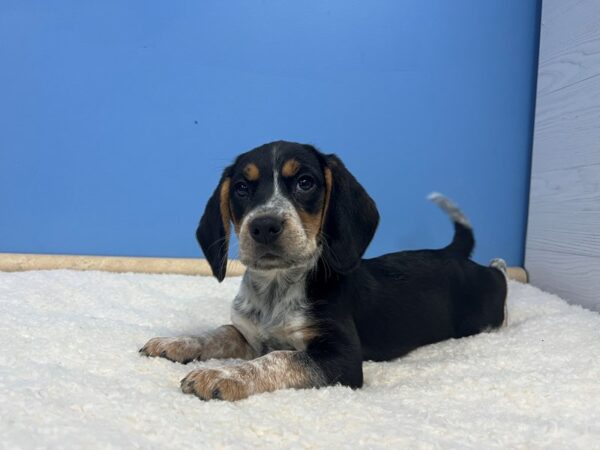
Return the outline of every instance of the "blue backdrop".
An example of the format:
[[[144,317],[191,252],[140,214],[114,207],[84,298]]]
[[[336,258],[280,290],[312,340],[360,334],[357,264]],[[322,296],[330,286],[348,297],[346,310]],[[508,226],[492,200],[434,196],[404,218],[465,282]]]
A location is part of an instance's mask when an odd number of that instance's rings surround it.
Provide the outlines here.
[[[538,40],[539,0],[496,0],[252,1],[244,0],[91,2],[2,0],[0,8],[0,251],[113,255],[201,256],[194,238],[196,223],[221,171],[236,154],[268,141],[282,139],[313,143],[324,151],[338,153],[379,204],[382,221],[368,256],[401,249],[442,246],[451,240],[452,229],[447,219],[424,198],[432,189],[446,193],[461,205],[475,226],[478,261],[502,255],[512,264],[522,264],[527,202]]]

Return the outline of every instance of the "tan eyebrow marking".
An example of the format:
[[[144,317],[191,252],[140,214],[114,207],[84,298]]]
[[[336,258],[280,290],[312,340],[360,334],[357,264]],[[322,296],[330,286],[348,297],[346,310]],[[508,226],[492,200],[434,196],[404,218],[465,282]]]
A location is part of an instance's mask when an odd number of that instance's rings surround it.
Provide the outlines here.
[[[243,170],[244,175],[248,181],[254,181],[258,180],[260,176],[260,172],[257,166],[253,163],[248,163]]]
[[[284,177],[291,177],[295,175],[298,171],[300,168],[300,164],[297,160],[293,159],[288,159],[284,164],[282,168],[282,172],[281,172]]]

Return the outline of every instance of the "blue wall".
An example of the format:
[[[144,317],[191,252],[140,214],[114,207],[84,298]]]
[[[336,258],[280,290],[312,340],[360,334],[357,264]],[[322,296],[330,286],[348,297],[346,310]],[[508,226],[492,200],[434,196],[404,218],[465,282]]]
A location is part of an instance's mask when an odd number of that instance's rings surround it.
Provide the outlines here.
[[[383,220],[368,255],[401,249],[440,246],[450,241],[452,230],[446,218],[423,198],[435,189],[456,199],[474,222],[478,245],[475,257],[482,262],[501,255],[512,264],[522,264],[528,187],[539,7],[537,0],[246,1],[105,1],[99,2],[2,0],[0,10],[0,251],[115,255],[200,256],[194,237],[195,225],[223,167],[239,153],[267,141],[282,139],[313,143],[325,151],[338,153],[377,201]]]

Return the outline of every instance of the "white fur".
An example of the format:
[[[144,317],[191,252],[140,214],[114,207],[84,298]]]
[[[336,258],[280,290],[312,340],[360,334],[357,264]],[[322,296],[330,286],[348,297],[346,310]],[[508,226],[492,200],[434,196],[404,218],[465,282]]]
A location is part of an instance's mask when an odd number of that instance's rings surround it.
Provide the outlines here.
[[[302,333],[296,330],[310,325],[311,321],[306,314],[308,308],[305,289],[306,272],[300,269],[293,276],[287,271],[279,271],[259,272],[248,270],[243,277],[240,289],[232,304],[231,317],[232,322],[244,336],[250,344],[259,354],[267,351],[283,349],[305,350],[305,344]],[[271,291],[276,293],[272,299],[265,295],[265,291]]]
[[[471,224],[465,215],[460,211],[459,207],[448,198],[442,194],[434,192],[428,195],[428,199],[433,202],[446,212],[451,218],[455,222],[457,222],[471,229]]]

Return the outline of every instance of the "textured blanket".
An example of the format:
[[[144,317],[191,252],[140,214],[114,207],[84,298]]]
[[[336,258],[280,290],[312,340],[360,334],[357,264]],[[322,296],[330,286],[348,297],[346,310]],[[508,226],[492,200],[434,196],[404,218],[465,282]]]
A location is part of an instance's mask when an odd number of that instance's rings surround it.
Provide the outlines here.
[[[600,315],[569,304],[534,287],[511,282],[509,300],[509,325],[501,330],[428,346],[390,363],[364,363],[365,387],[356,391],[338,386],[316,390],[286,390],[255,396],[237,403],[215,401],[205,402],[180,392],[179,381],[194,367],[230,364],[236,361],[196,362],[184,365],[139,356],[138,349],[151,337],[193,334],[228,322],[229,305],[239,284],[239,278],[226,279],[221,285],[211,278],[165,275],[115,274],[97,272],[41,271],[0,274],[0,447],[5,448],[303,448],[540,448],[600,448]]]

